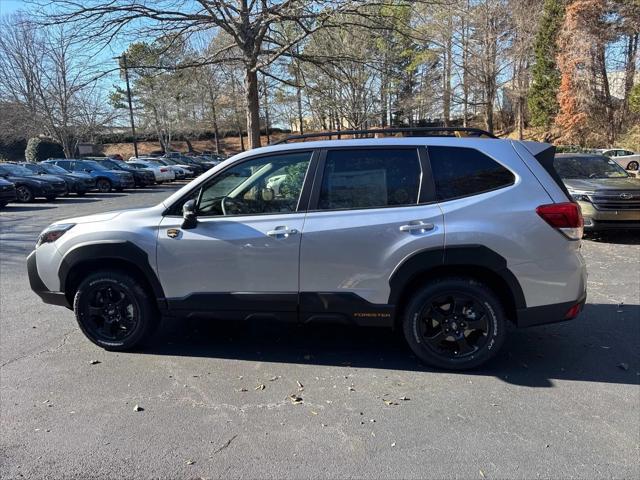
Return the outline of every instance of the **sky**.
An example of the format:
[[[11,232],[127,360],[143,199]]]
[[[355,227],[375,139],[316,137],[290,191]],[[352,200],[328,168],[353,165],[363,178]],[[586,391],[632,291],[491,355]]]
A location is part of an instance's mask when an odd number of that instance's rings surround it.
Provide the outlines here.
[[[27,7],[26,3],[22,0],[0,0],[0,15],[8,14],[12,13],[21,8],[25,8]]]

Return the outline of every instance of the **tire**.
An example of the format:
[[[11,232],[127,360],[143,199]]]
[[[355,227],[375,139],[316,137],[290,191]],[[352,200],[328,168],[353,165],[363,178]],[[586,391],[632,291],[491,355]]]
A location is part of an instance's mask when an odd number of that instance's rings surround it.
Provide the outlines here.
[[[158,324],[157,314],[151,301],[152,296],[147,293],[139,282],[129,275],[116,270],[102,270],[92,274],[83,280],[76,291],[73,304],[77,322],[80,328],[87,338],[95,344],[107,350],[114,351],[124,351],[133,349],[151,338]]]
[[[494,293],[485,285],[471,278],[451,277],[430,282],[417,291],[410,300],[405,310],[403,321],[403,329],[405,337],[414,354],[425,363],[440,368],[454,370],[464,370],[478,367],[494,356],[503,345],[506,334],[506,322],[503,307]]]
[[[55,201],[57,197],[55,196],[47,196],[46,199],[47,201],[52,202],[50,201]]]
[[[7,206],[9,202],[7,201],[0,201],[0,208],[3,208]]]
[[[636,171],[639,169],[639,163],[636,161],[631,161],[627,166],[627,170],[631,170]]]
[[[77,190],[76,195],[80,197],[85,195],[88,192],[84,191],[78,191]]]
[[[25,185],[21,185],[16,187],[16,191],[17,201],[20,203],[31,203],[34,199],[34,195],[31,189]]]
[[[123,188],[122,187],[118,187],[114,189],[118,192],[122,192],[123,190]]]
[[[112,190],[112,186],[111,182],[107,179],[103,178],[99,178],[96,183],[96,187],[100,193],[110,193]]]

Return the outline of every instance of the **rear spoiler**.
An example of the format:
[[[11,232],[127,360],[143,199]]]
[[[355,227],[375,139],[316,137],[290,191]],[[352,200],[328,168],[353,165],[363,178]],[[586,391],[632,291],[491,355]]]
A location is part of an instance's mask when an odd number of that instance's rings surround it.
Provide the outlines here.
[[[568,191],[564,183],[557,172],[554,165],[554,161],[556,150],[555,146],[550,144],[528,141],[521,141],[520,143],[529,151],[567,197],[570,201],[572,197]]]

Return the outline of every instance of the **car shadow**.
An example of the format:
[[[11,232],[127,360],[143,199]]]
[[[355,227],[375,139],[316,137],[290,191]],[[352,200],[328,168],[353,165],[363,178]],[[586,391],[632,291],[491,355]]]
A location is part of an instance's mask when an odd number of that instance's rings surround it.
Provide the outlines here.
[[[584,239],[599,243],[608,243],[624,245],[640,245],[640,230],[625,230],[615,231],[610,231],[591,232],[585,235]]]
[[[399,332],[392,334],[386,329],[362,328],[334,325],[305,325],[260,321],[234,323],[200,319],[172,319],[166,321],[158,334],[142,352],[159,355],[219,358],[250,361],[303,364],[432,372],[439,373],[443,371],[425,366],[410,352]],[[581,381],[628,384],[637,384],[639,380],[640,354],[637,347],[640,343],[640,305],[588,304],[579,318],[574,321],[526,329],[510,329],[505,345],[499,354],[482,368],[465,372],[465,375],[494,376],[510,384],[532,387],[552,388],[555,381]]]
[[[8,204],[7,206],[0,210],[0,213],[17,213],[50,209],[56,208],[57,207],[50,202],[45,205],[39,204],[24,204],[26,205],[18,204]]]

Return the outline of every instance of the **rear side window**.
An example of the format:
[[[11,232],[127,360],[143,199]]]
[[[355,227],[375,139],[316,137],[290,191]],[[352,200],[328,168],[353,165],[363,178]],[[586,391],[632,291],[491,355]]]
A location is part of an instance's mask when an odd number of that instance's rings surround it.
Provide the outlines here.
[[[477,150],[469,148],[453,147],[431,146],[428,150],[436,188],[436,195],[438,200],[443,201],[481,193],[512,185],[515,180],[513,173],[492,159]]]
[[[322,210],[345,209],[354,209],[397,206],[416,205],[418,200],[421,171],[416,149],[343,149],[339,150],[329,150],[327,154],[318,207]]]

